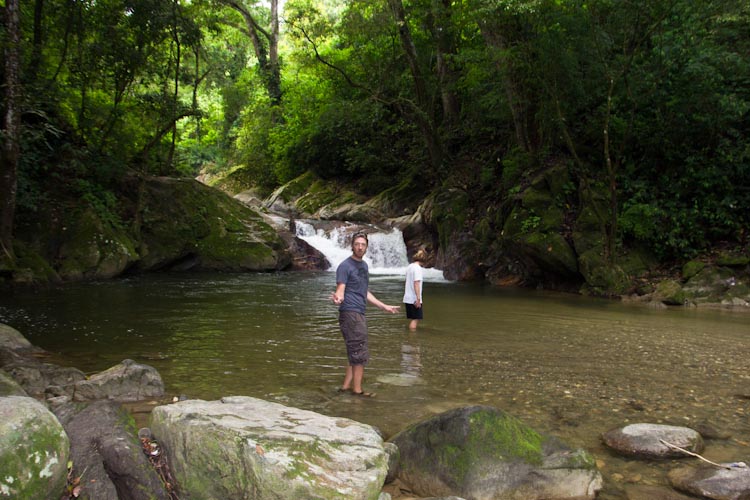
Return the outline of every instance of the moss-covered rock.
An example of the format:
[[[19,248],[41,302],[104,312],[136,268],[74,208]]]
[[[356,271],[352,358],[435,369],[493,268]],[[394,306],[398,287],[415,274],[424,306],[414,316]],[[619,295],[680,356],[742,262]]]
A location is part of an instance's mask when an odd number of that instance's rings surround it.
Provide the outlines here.
[[[62,426],[52,413],[42,404],[33,398],[18,396],[0,397],[0,498],[17,499],[55,499],[61,497],[66,483],[67,465],[70,452],[70,442]]]
[[[696,275],[700,272],[706,267],[706,263],[701,261],[695,260],[691,260],[683,265],[682,270],[682,275],[683,279],[688,280]]]
[[[624,270],[618,264],[609,264],[597,249],[590,249],[579,257],[580,270],[586,281],[586,282],[581,292],[599,296],[604,296],[619,295],[625,293],[630,286],[630,280]]]
[[[654,293],[654,299],[658,300],[667,305],[684,305],[688,297],[680,283],[674,280],[664,280],[658,284]]]
[[[278,188],[264,201],[265,205],[275,211],[282,213],[292,213],[307,218],[313,218],[332,219],[337,218],[349,220],[355,220],[345,214],[350,212],[357,213],[355,207],[364,202],[365,198],[358,195],[335,182],[322,180],[313,173],[309,171]],[[369,209],[362,209],[359,213],[364,214]],[[367,219],[368,221],[377,216],[377,214]]]
[[[141,190],[139,235],[141,257],[136,267],[143,270],[152,270],[175,266],[201,269],[263,271],[282,269],[291,263],[284,243],[274,229],[264,222],[258,213],[224,193],[191,180],[159,178],[146,180]]]
[[[601,485],[601,479],[592,456],[582,450],[572,450],[554,438],[540,434],[513,416],[492,407],[472,406],[449,411],[413,425],[389,439],[399,448],[399,478],[419,496],[458,496],[466,498],[522,498],[530,500],[546,498],[594,498]]]
[[[714,262],[718,266],[737,268],[741,268],[750,265],[750,254],[747,253],[731,252],[726,251],[719,254]]]
[[[71,215],[65,227],[62,228],[62,241],[57,256],[58,267],[57,272],[63,280],[78,280],[91,277],[102,278],[109,278],[121,274],[128,266],[132,262],[138,259],[134,243],[129,235],[122,229],[106,223],[90,208],[85,208],[76,214]]]

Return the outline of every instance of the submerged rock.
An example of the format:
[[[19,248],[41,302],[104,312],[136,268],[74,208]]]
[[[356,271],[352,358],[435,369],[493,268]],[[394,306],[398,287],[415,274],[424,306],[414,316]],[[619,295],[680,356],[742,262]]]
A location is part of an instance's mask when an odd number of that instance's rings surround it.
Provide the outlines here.
[[[591,455],[580,449],[571,449],[555,438],[539,434],[516,418],[492,407],[472,406],[448,411],[407,428],[389,440],[398,446],[400,452],[398,477],[416,494],[424,497],[457,495],[465,498],[533,500],[538,499],[593,499],[602,486],[602,478]]]
[[[610,430],[602,435],[603,441],[607,446],[624,455],[641,458],[673,458],[687,457],[685,453],[672,446],[677,446],[693,453],[700,453],[704,447],[704,443],[700,434],[695,430],[685,427],[645,423],[638,423]]]
[[[303,498],[331,499],[378,499],[387,472],[388,460],[382,439],[373,427],[347,419],[330,417],[254,398],[235,396],[216,401],[191,400],[155,408],[152,413],[151,430],[165,451],[174,477],[179,486],[178,496],[184,500],[227,500],[253,498],[296,499]]]

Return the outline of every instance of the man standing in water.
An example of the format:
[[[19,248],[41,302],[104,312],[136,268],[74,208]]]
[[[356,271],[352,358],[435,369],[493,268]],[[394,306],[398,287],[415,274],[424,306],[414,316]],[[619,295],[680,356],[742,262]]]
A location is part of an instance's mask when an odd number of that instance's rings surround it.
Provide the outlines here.
[[[399,306],[386,305],[375,297],[368,289],[369,285],[369,268],[363,258],[368,246],[367,234],[359,232],[352,236],[352,255],[342,262],[338,267],[336,273],[336,289],[331,298],[334,303],[339,306],[339,324],[346,344],[348,363],[344,380],[339,392],[349,392],[358,396],[373,397],[373,393],[365,392],[362,388],[364,368],[369,359],[367,322],[365,315],[366,303],[368,302],[385,311],[394,314],[400,310]]]

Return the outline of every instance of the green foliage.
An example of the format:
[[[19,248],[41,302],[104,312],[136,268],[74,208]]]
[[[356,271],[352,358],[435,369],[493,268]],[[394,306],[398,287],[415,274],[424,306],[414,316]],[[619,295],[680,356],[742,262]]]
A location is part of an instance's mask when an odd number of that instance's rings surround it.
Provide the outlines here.
[[[284,16],[287,22],[281,45],[282,104],[272,106],[241,14],[221,3],[106,0],[94,3],[50,2],[40,23],[44,37],[35,39],[32,8],[23,9],[23,127],[17,203],[23,218],[51,204],[52,186],[93,208],[101,219],[117,225],[117,198],[111,182],[130,170],[170,176],[235,173],[242,181],[268,191],[310,170],[327,180],[343,181],[364,194],[376,194],[409,178],[425,193],[455,185],[471,194],[460,214],[446,208],[439,238],[447,242],[480,197],[492,197],[494,204],[520,194],[550,165],[570,164],[571,179],[559,179],[554,202],[572,214],[587,202],[576,198],[598,184],[615,188],[606,194],[617,201],[617,213],[596,209],[592,229],[618,223],[616,235],[624,245],[645,245],[663,259],[685,259],[720,241],[746,245],[750,200],[750,8],[742,2],[674,0],[642,2],[527,0],[404,1],[405,26],[397,26],[387,1],[288,0]],[[426,136],[439,144],[443,163],[433,176]],[[450,124],[442,103],[449,94],[458,101],[459,119]],[[414,42],[414,61],[407,57],[398,35],[407,26]],[[523,232],[533,232],[548,219],[532,215],[521,223]],[[253,16],[267,22],[267,8],[250,1]],[[481,227],[483,245],[491,245],[490,227]]]
[[[98,219],[112,228],[123,229],[123,224],[118,212],[118,202],[115,193],[89,181],[84,179],[79,179],[75,186],[82,202],[93,210]]]
[[[531,213],[527,218],[522,221],[521,226],[521,230],[523,234],[528,234],[536,230],[540,225],[542,221],[540,217]]]

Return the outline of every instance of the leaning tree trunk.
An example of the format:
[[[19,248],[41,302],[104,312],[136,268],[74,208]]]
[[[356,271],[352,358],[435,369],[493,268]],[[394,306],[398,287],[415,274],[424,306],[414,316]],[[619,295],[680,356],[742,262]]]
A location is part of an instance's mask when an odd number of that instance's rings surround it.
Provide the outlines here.
[[[20,29],[19,0],[6,0],[5,9],[5,83],[5,113],[3,121],[3,140],[0,161],[0,203],[0,249],[3,253],[2,257],[14,261],[13,244],[13,232],[17,187],[17,175],[20,150],[20,118],[19,113],[20,59],[19,55]]]

